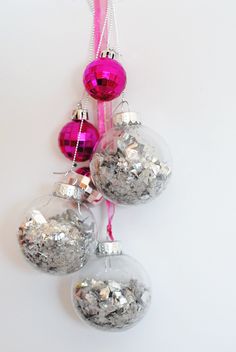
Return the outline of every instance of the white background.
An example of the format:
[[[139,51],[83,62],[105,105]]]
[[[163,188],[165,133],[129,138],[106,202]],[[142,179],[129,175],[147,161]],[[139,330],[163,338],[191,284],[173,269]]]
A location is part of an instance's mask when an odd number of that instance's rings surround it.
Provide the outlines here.
[[[128,73],[128,97],[132,108],[140,112],[145,123],[165,137],[171,149],[174,161],[174,174],[169,187],[161,197],[152,203],[143,206],[117,209],[114,225],[116,237],[123,240],[126,251],[143,263],[153,281],[153,301],[151,309],[143,321],[133,329],[119,334],[104,333],[88,328],[76,320],[69,299],[70,277],[58,278],[36,272],[24,261],[18,249],[15,234],[25,208],[33,199],[50,191],[54,178],[51,172],[65,170],[70,164],[60,153],[57,146],[57,135],[82,92],[81,78],[88,54],[89,27],[91,16],[86,0],[1,0],[0,21],[0,118],[1,165],[0,300],[0,351],[5,352],[38,352],[107,351],[210,352],[236,352],[236,284],[235,280],[236,224],[235,210],[236,188],[236,74],[235,25],[236,5],[235,0],[152,0],[146,1],[124,0],[119,2],[118,17],[124,64]]]

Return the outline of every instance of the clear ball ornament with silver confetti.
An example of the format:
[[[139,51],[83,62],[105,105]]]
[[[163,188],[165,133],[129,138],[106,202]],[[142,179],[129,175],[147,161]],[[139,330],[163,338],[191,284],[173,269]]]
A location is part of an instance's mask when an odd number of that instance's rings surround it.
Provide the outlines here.
[[[82,320],[94,327],[99,329],[111,331],[118,331],[130,328],[142,319],[148,310],[151,300],[151,294],[150,283],[147,274],[139,263],[130,256],[122,254],[121,246],[119,242],[111,242],[107,241],[98,243],[96,256],[94,256],[84,268],[78,274],[77,278],[73,282],[72,290],[73,304],[76,312]]]
[[[159,195],[165,188],[169,180],[171,173],[171,157],[167,145],[160,136],[141,124],[136,113],[132,112],[119,112],[113,118],[113,123],[114,127],[105,134],[98,145],[96,149],[90,164],[91,176],[94,183],[98,191],[107,199],[114,203],[127,205],[143,203],[148,201]]]
[[[66,274],[74,272],[83,267],[87,261],[89,256],[94,249],[94,241],[96,237],[96,226],[94,217],[92,213],[85,205],[78,203],[83,198],[84,194],[79,186],[73,184],[78,177],[70,178],[69,179],[71,183],[60,182],[55,185],[54,193],[48,196],[42,197],[35,202],[26,213],[25,218],[18,231],[18,241],[22,252],[25,258],[35,267],[45,272],[55,274]]]

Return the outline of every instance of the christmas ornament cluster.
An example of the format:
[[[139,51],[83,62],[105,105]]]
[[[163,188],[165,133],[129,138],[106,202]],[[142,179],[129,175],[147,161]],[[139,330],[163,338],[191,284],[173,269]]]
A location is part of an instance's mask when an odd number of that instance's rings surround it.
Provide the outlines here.
[[[72,119],[61,129],[58,139],[59,147],[64,156],[72,162],[72,168],[65,173],[62,179],[53,186],[52,194],[39,199],[31,205],[18,230],[18,241],[24,257],[37,269],[50,274],[62,275],[74,273],[72,288],[72,304],[79,317],[93,327],[109,331],[118,331],[132,327],[144,316],[150,306],[151,290],[148,276],[141,265],[129,256],[123,254],[120,242],[107,238],[102,240],[98,233],[98,228],[91,209],[108,201],[116,205],[135,205],[155,199],[165,188],[171,175],[171,168],[169,151],[163,139],[142,124],[137,113],[124,108],[126,102],[123,97],[118,107],[122,108],[111,116],[113,126],[102,135],[89,120],[88,111],[80,102],[72,114]],[[112,50],[106,49],[85,68],[83,79],[84,88],[90,97],[105,104],[119,98],[124,91],[127,79],[125,70]],[[87,162],[86,166],[77,167],[79,162]]]

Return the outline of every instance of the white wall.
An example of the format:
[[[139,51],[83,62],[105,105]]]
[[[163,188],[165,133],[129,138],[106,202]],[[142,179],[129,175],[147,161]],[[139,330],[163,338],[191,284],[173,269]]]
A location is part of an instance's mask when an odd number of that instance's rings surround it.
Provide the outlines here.
[[[103,333],[86,327],[76,320],[70,304],[68,291],[71,279],[52,277],[35,272],[23,259],[18,250],[15,235],[23,210],[31,200],[50,191],[53,180],[52,171],[65,170],[69,165],[57,148],[57,134],[80,95],[82,89],[81,76],[87,57],[90,15],[86,0],[9,0],[1,2],[0,21],[0,106],[1,176],[0,289],[0,350],[6,352],[23,352],[107,351],[210,352],[234,352],[236,348],[235,218],[236,180],[235,154],[236,150],[236,52],[235,45],[236,25],[235,17],[236,5],[234,0],[184,0],[146,1],[124,0],[119,2],[118,13],[121,44],[129,80],[128,95],[132,108],[140,112],[144,122],[165,137],[172,151],[175,166],[172,181],[165,193],[155,202],[137,207],[117,209],[114,225],[116,236],[123,241],[126,250],[144,264],[153,281],[153,299],[152,308],[146,318],[135,328],[120,334]]]

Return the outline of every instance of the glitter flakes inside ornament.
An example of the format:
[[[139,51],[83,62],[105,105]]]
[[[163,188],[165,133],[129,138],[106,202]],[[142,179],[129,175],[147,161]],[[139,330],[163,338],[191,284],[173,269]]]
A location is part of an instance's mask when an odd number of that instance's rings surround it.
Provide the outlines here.
[[[42,198],[28,213],[24,222],[20,227],[18,234],[18,240],[22,251],[26,259],[37,268],[45,272],[59,274],[65,274],[77,271],[87,262],[88,257],[91,252],[95,235],[95,226],[94,219],[90,211],[83,206],[80,206],[80,211],[78,211],[75,204],[67,200],[52,196]]]
[[[149,130],[140,124],[131,123],[131,124],[116,125],[103,137],[96,150],[93,156],[90,166],[92,178],[97,189],[102,193],[104,197],[115,203],[122,204],[135,204],[142,203],[154,198],[161,193],[166,186],[171,174],[168,149],[163,148],[163,142],[158,135],[156,139],[149,136]]]
[[[84,321],[97,328],[112,331],[130,328],[143,318],[150,304],[151,298],[150,286],[148,282],[147,276],[140,264],[130,257],[119,252],[116,253],[117,247],[117,242],[105,242],[105,246],[109,243],[109,251],[103,250],[93,259],[83,268],[73,286],[73,301],[74,307],[77,313]]]
[[[150,298],[150,293],[145,287],[134,280],[125,283],[110,280],[106,281],[97,281],[93,279],[85,280],[77,285],[75,289],[75,304],[82,315],[92,324],[98,327],[108,329],[123,329],[127,327],[131,324],[134,324],[145,311]]]

